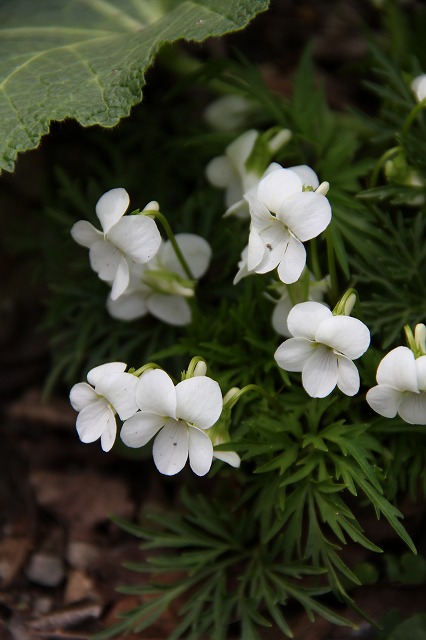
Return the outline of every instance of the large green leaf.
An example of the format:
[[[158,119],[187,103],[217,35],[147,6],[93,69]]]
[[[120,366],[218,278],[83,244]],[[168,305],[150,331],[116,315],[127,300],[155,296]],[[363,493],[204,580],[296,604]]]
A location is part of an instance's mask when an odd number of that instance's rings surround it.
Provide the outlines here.
[[[183,39],[199,41],[243,28],[258,13],[267,8],[268,0],[2,0],[0,4],[0,169],[12,170],[18,152],[36,147],[42,135],[48,132],[50,121],[73,117],[84,126],[97,124],[107,127],[113,126],[124,116],[128,115],[132,106],[141,101],[145,73],[161,44]]]

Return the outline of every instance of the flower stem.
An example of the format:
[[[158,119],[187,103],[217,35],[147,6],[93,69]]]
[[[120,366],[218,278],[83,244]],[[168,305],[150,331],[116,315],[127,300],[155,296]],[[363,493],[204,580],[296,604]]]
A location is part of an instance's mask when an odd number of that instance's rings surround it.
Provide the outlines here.
[[[338,300],[339,294],[339,286],[338,282],[336,265],[335,256],[333,245],[329,235],[326,233],[327,255],[328,265],[330,277],[330,281],[331,293],[334,301]]]
[[[322,279],[322,275],[318,255],[318,247],[317,243],[316,238],[312,239],[310,244],[311,248],[311,257],[312,269],[316,280],[318,281]]]
[[[372,174],[370,180],[370,188],[374,188],[377,184],[379,175],[382,168],[386,161],[398,154],[401,150],[401,146],[397,146],[387,150],[378,160],[375,166]]]
[[[411,111],[407,117],[402,128],[402,135],[406,135],[417,116],[426,106],[426,98],[425,98],[417,104]]]
[[[179,247],[174,234],[165,216],[161,212],[153,210],[145,210],[142,214],[159,220],[163,227],[172,245],[176,255],[181,265],[184,270],[187,277],[191,280],[195,279],[186,261],[180,248]]]

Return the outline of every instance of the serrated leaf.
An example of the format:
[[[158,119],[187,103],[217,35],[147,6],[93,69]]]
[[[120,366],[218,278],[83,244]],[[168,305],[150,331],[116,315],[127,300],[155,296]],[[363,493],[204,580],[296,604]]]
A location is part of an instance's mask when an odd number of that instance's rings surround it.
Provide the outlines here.
[[[258,13],[268,8],[268,0],[113,0],[38,0],[34,3],[30,0],[3,0],[0,10],[0,117],[2,124],[2,135],[0,141],[0,169],[12,170],[18,152],[37,147],[42,135],[48,132],[51,121],[74,118],[84,126],[97,125],[112,127],[129,114],[131,107],[141,101],[145,73],[162,44],[185,39],[199,42],[211,36],[218,36],[243,28]]]

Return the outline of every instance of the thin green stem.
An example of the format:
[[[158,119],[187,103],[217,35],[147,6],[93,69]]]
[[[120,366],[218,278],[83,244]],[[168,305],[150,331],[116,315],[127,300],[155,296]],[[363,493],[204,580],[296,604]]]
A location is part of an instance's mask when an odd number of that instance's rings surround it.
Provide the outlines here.
[[[380,172],[386,161],[398,154],[402,149],[400,146],[398,146],[387,150],[379,159],[376,164],[370,179],[370,188],[374,188],[377,184]]]
[[[411,127],[411,126],[418,115],[426,106],[426,98],[425,98],[417,104],[411,111],[407,117],[402,128],[402,135],[406,135]]]
[[[319,281],[323,278],[319,262],[318,251],[318,246],[316,238],[312,239],[310,244],[311,248],[311,259],[312,269],[316,280]]]
[[[331,293],[334,301],[338,300],[339,294],[339,288],[336,265],[335,254],[332,242],[329,235],[326,233],[327,254],[328,266],[329,270],[330,278]]]
[[[148,216],[159,220],[163,227],[172,245],[176,255],[181,265],[184,270],[187,277],[191,280],[195,280],[195,279],[186,261],[180,248],[179,247],[174,234],[165,216],[161,212],[153,210],[147,210],[142,213]]]

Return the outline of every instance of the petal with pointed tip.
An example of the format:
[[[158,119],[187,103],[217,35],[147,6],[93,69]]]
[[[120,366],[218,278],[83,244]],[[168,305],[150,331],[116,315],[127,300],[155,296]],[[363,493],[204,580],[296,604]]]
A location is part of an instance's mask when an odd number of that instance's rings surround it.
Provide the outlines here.
[[[121,255],[120,256],[118,264],[114,279],[112,283],[112,288],[110,294],[111,299],[114,301],[125,292],[129,284],[130,275],[129,264],[125,256]]]
[[[115,188],[105,193],[99,200],[96,205],[96,213],[101,223],[104,234],[107,234],[114,225],[119,221],[126,211],[130,202],[128,193],[122,188]]]
[[[153,446],[153,454],[154,462],[158,470],[162,473],[169,476],[174,475],[181,471],[185,465],[188,457],[188,451],[189,439],[188,428],[181,422],[172,421],[174,423],[169,423],[163,427],[156,437]]]
[[[187,379],[177,384],[176,389],[176,394],[177,402],[176,413],[177,417],[186,421],[202,429],[206,429],[214,425],[221,415],[222,409],[222,396],[220,388],[217,382],[206,376],[199,376]]]
[[[265,252],[265,247],[261,237],[257,231],[253,228],[252,228],[249,235],[249,240],[247,254],[247,261],[246,266],[248,271],[252,271],[262,262]],[[240,265],[240,269],[242,268]]]
[[[235,468],[240,468],[241,460],[239,456],[236,452],[220,451],[214,451],[213,457],[221,461],[226,463]]]

